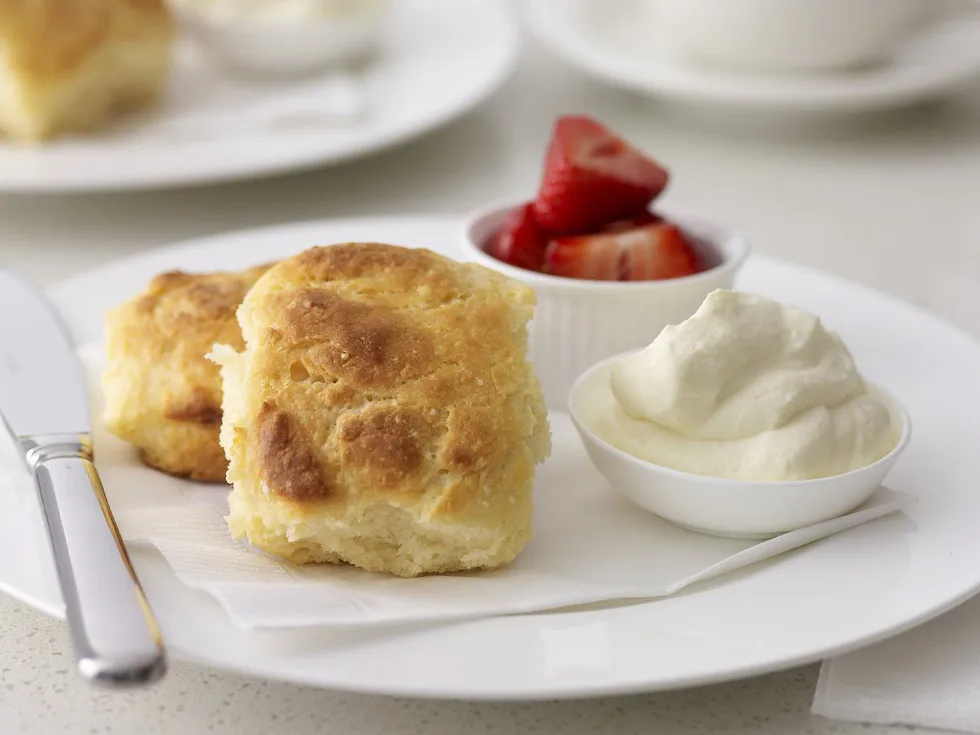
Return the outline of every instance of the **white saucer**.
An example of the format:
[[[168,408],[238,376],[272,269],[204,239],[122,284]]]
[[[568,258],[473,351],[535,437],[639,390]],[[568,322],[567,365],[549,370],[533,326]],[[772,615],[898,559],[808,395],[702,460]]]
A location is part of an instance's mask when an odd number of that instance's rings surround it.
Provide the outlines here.
[[[843,73],[784,77],[740,74],[692,67],[671,56],[663,44],[657,41],[655,25],[636,0],[529,0],[528,15],[530,26],[540,40],[568,62],[595,77],[624,88],[662,98],[701,104],[719,104],[745,108],[809,112],[853,111],[902,106],[940,96],[980,76],[980,16],[953,15],[907,42],[883,66]]]
[[[378,56],[365,70],[358,91],[366,110],[356,119],[325,119],[310,123],[251,128],[241,121],[270,107],[324,100],[323,86],[311,80],[276,88],[240,84],[198,54],[180,54],[159,112],[149,113],[146,127],[131,118],[97,134],[61,139],[34,149],[15,146],[0,139],[0,192],[82,192],[142,189],[218,182],[293,171],[334,163],[387,148],[429,131],[466,113],[496,90],[513,68],[519,48],[519,30],[510,10],[495,0],[401,0],[393,5]],[[204,113],[221,118],[205,135],[164,136],[145,133],[150,125],[170,123],[174,115],[198,119]]]
[[[916,425],[916,435],[888,480],[889,488],[920,497],[908,510],[803,548],[787,556],[655,602],[439,625],[392,627],[376,630],[243,631],[235,626],[211,597],[183,586],[158,554],[135,548],[133,556],[173,656],[232,671],[336,689],[420,697],[472,699],[549,699],[669,689],[753,675],[814,661],[897,634],[952,607],[980,590],[980,535],[975,530],[980,511],[975,412],[964,408],[980,405],[980,344],[914,307],[827,275],[762,258],[751,258],[740,277],[740,286],[812,310],[841,333],[869,378],[889,387],[906,405]],[[196,270],[236,267],[269,260],[332,241],[373,240],[423,246],[459,258],[458,221],[444,218],[378,218],[307,223],[222,235],[121,260],[71,278],[50,291],[79,343],[100,340],[104,310],[140,289],[153,274],[172,267]],[[34,495],[10,492],[0,476],[0,589],[57,616],[62,607]],[[569,451],[582,451],[565,414],[555,414],[556,442]]]

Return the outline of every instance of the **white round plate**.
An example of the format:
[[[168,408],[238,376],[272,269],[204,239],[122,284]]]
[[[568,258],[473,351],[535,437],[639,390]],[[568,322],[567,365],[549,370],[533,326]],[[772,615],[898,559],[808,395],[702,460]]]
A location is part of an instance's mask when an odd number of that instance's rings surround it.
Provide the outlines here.
[[[59,140],[31,149],[0,141],[0,192],[81,192],[155,188],[218,182],[300,170],[333,163],[390,147],[443,125],[470,110],[494,92],[513,69],[519,49],[519,29],[508,8],[496,0],[398,0],[393,6],[378,58],[365,68],[363,87],[366,111],[360,119],[246,129],[239,121],[252,108],[270,102],[254,84],[246,94],[228,78],[196,56],[181,55],[172,82],[171,109],[179,109],[185,117],[199,114],[193,105],[206,103],[213,114],[215,96],[229,102],[218,123],[204,136],[183,135],[178,138],[144,134],[140,127],[125,120],[111,132]],[[296,97],[280,88],[267,94],[292,100]],[[166,99],[159,117],[167,123]],[[313,95],[317,92],[312,82],[306,82]]]
[[[825,540],[781,558],[655,602],[441,625],[332,632],[324,630],[247,632],[234,628],[210,596],[184,588],[156,553],[135,548],[134,558],[173,655],[225,669],[337,689],[409,696],[475,699],[532,699],[576,697],[676,688],[757,674],[821,659],[898,633],[945,611],[980,590],[980,494],[976,490],[980,459],[975,445],[980,425],[974,406],[980,405],[980,345],[953,328],[912,307],[827,275],[757,257],[747,264],[740,286],[813,310],[842,333],[869,378],[889,387],[908,406],[917,434],[887,482],[891,488],[920,496],[906,512]],[[458,258],[458,222],[445,218],[324,221],[229,234],[122,260],[67,280],[50,291],[79,344],[101,340],[103,310],[138,291],[153,274],[168,269],[227,269],[280,257],[316,244],[353,240],[373,240],[427,247]],[[36,507],[0,492],[0,588],[56,615],[60,604]]]
[[[673,57],[658,38],[655,24],[638,0],[529,0],[528,12],[531,29],[551,50],[584,72],[615,85],[646,94],[688,102],[795,111],[842,111],[892,107],[936,97],[980,76],[980,16],[951,16],[899,47],[889,62],[874,68],[832,74],[776,76],[751,75],[696,68]]]

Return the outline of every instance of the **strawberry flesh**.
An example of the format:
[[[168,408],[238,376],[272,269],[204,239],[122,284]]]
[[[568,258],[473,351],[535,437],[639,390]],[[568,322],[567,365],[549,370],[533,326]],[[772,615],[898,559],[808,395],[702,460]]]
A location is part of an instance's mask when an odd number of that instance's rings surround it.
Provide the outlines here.
[[[683,277],[697,272],[697,262],[695,254],[678,227],[669,223],[662,223],[636,230],[636,236],[625,246],[629,254],[627,272],[627,279],[634,281],[656,280]]]
[[[556,123],[546,156],[542,180],[534,206],[535,217],[540,226],[549,231],[560,234],[593,232],[612,222],[642,214],[654,198],[665,188],[669,176],[666,170],[599,123],[585,116],[562,116]]]
[[[544,254],[548,239],[535,220],[533,206],[529,203],[512,211],[492,240],[490,253],[499,260],[514,266],[540,272],[544,263]]]
[[[648,211],[629,218],[615,221],[603,227],[601,232],[606,233],[615,233],[637,228],[652,224],[658,223],[663,221],[660,216]]]
[[[681,232],[675,225],[659,221],[627,229],[614,229],[596,234],[555,239],[549,243],[545,252],[544,271],[553,275],[582,279],[614,281],[619,280],[639,281],[681,277],[697,272],[696,257]]]
[[[581,279],[614,281],[622,280],[624,260],[622,249],[614,236],[586,235],[575,237],[563,238],[551,241],[546,249],[544,271],[553,275]]]

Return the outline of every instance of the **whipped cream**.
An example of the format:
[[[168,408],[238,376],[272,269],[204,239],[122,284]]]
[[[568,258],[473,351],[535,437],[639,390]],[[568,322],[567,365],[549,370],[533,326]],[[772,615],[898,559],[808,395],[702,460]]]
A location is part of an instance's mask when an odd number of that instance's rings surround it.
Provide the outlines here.
[[[609,376],[609,402],[593,429],[609,443],[639,458],[671,468],[709,476],[757,480],[803,480],[840,474],[876,462],[897,444],[897,422],[885,398],[867,387],[842,339],[807,312],[750,294],[718,289],[709,295],[695,314],[681,324],[666,327],[648,347],[613,364]]]
[[[254,21],[274,23],[294,23],[313,20],[337,20],[367,16],[375,16],[387,7],[389,0],[174,0],[175,4],[183,8],[201,13],[216,20],[229,21]]]

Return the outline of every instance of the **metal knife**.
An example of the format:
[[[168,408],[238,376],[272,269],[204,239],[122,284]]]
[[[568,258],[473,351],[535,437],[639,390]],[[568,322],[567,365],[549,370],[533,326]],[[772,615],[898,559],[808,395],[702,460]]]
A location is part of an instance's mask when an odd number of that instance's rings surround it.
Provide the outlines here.
[[[166,658],[160,632],[121,538],[93,461],[88,398],[83,372],[65,328],[55,310],[35,288],[6,270],[0,270],[0,415],[17,442],[37,487],[66,610],[67,622],[80,673],[92,682],[112,686],[148,684],[160,678],[166,671]]]

